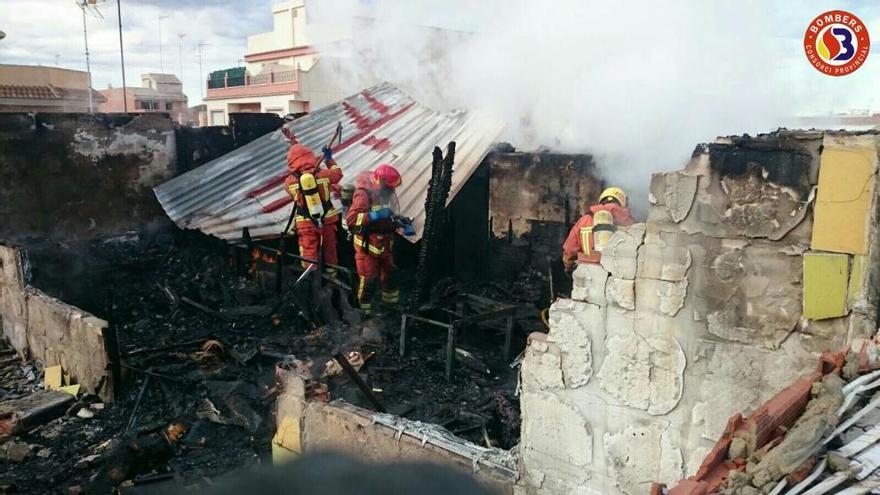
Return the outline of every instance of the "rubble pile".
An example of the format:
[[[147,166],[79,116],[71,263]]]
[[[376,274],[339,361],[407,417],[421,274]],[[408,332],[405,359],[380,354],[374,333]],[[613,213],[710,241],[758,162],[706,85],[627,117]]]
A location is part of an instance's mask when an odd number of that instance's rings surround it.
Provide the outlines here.
[[[51,416],[6,434],[0,447],[7,460],[0,485],[23,492],[65,490],[101,493],[143,485],[200,486],[226,473],[271,460],[271,438],[275,431],[273,412],[277,391],[274,374],[275,364],[297,358],[308,362],[312,373],[328,385],[329,397],[377,411],[362,389],[331,358],[342,352],[387,411],[411,419],[439,424],[451,432],[480,445],[510,448],[519,440],[519,406],[516,394],[516,368],[502,356],[497,324],[490,321],[463,332],[457,346],[458,365],[450,382],[444,377],[444,333],[423,329],[411,333],[409,354],[399,357],[396,335],[400,320],[392,311],[356,327],[342,321],[314,327],[293,302],[279,303],[276,293],[236,263],[235,249],[197,232],[178,232],[140,238],[132,237],[94,242],[86,246],[56,245],[30,251],[31,284],[108,320],[117,333],[121,358],[122,392],[106,405],[95,395],[44,390],[47,379],[39,362],[23,364],[8,351],[0,350],[0,359],[7,363],[0,395],[0,411],[16,407],[16,401],[49,392],[66,396]],[[507,289],[484,284],[468,291],[509,301]],[[76,269],[56,270],[59,265]]]
[[[880,346],[874,341],[860,341],[838,353],[823,352],[817,370],[781,391],[746,418],[739,413],[730,419],[722,437],[706,457],[696,474],[669,490],[661,484],[653,484],[652,494],[689,495],[720,493],[727,495],[857,493],[868,493],[880,486],[880,478],[874,472],[880,464],[880,389]]]

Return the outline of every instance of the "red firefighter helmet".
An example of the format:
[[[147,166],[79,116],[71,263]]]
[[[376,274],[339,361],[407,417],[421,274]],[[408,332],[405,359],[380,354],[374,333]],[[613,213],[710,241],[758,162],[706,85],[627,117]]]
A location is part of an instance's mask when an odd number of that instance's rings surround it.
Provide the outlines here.
[[[301,144],[295,144],[289,148],[287,155],[287,160],[288,168],[294,172],[311,170],[317,162],[317,157],[309,148]]]
[[[371,180],[376,185],[383,185],[391,189],[398,187],[403,182],[400,175],[396,168],[389,164],[380,164],[373,173]]]

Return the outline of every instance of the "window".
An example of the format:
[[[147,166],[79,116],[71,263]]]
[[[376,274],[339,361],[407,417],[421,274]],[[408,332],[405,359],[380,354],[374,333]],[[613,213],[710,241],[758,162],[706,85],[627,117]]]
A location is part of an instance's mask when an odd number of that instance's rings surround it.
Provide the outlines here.
[[[165,110],[170,111],[172,110],[173,106],[174,105],[170,102],[166,102],[165,105]]]
[[[159,108],[159,104],[157,101],[151,100],[143,100],[137,103],[139,103],[139,108],[146,110],[158,110]]]

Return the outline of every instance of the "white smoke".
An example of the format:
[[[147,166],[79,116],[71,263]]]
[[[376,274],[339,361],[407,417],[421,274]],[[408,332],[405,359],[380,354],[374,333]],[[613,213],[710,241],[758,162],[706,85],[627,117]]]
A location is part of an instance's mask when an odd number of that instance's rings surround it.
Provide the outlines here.
[[[777,73],[777,52],[782,43],[774,34],[769,4],[759,1],[658,1],[557,0],[539,1],[484,0],[478,1],[322,0],[309,3],[309,24],[351,22],[353,49],[339,78],[360,87],[385,79],[400,85],[420,100],[441,110],[456,107],[487,109],[508,120],[506,139],[519,149],[534,149],[542,145],[561,152],[592,152],[606,181],[629,190],[636,214],[645,214],[650,173],[681,168],[697,143],[713,140],[715,136],[772,130],[790,119],[792,102]],[[424,26],[453,27],[457,31],[444,31]]]

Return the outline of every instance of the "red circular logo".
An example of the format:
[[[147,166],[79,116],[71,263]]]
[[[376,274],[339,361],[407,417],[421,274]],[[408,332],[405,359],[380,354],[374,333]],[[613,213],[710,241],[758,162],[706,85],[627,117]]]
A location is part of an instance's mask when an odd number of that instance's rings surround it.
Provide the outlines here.
[[[811,65],[824,74],[832,76],[844,76],[852,73],[862,66],[867,58],[870,48],[870,39],[868,31],[864,23],[856,16],[846,11],[840,10],[831,10],[816,17],[808,26],[804,38],[804,47],[806,55]]]

